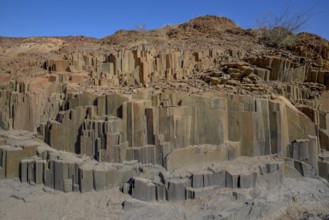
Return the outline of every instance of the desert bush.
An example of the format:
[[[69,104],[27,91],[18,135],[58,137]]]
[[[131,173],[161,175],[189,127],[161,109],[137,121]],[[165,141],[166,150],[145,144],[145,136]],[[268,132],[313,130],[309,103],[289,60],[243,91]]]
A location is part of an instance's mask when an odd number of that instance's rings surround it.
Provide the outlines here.
[[[134,26],[134,30],[140,32],[145,32],[146,30],[146,25],[144,24],[140,24],[142,25],[136,25]]]
[[[270,14],[261,19],[257,19],[258,31],[258,35],[259,41],[267,45],[268,46],[279,47],[293,44],[297,38],[296,34],[306,28],[309,20],[312,15],[313,8],[309,10],[296,13],[292,13],[288,6],[281,14],[277,15]]]

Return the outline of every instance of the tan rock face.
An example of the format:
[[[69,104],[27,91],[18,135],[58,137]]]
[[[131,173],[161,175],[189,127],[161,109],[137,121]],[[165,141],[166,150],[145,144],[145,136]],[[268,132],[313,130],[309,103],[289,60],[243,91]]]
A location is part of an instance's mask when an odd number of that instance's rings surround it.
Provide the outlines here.
[[[201,95],[192,95],[176,93],[159,93],[151,90],[148,94],[135,94],[136,98],[114,95],[98,96],[85,93],[75,96],[68,97],[54,121],[49,121],[39,127],[30,127],[31,131],[43,129],[40,133],[53,149],[85,154],[100,161],[111,162],[122,162],[126,160],[137,160],[143,163],[158,164],[162,166],[179,168],[181,166],[176,164],[185,164],[183,159],[185,155],[190,164],[194,156],[181,150],[192,145],[202,145],[209,144],[218,146],[231,141],[240,143],[238,148],[234,151],[233,155],[256,156],[274,154],[281,154],[285,156],[286,148],[292,141],[306,138],[310,135],[315,135],[316,131],[312,121],[291,105],[288,100],[283,98],[271,100],[246,96],[215,94]],[[227,160],[230,151],[220,147],[212,152],[213,160],[207,157],[201,159],[203,154],[194,153],[197,161],[208,161]],[[14,116],[13,128],[17,129],[21,126],[32,124],[21,120],[17,123],[19,116]],[[22,105],[16,107],[25,109],[25,101]],[[174,157],[177,149],[181,153]],[[218,156],[214,153],[218,151]]]
[[[328,98],[329,75],[328,68],[328,51],[325,44],[316,46],[313,52],[301,44],[289,49],[267,48],[257,43],[250,32],[242,30],[229,20],[210,16],[193,20],[189,23],[163,29],[158,32],[118,32],[111,39],[63,38],[54,40],[39,39],[38,45],[32,45],[30,50],[24,47],[27,42],[10,40],[0,49],[8,51],[1,54],[0,85],[0,127],[5,130],[0,131],[0,179],[20,177],[21,181],[45,185],[64,192],[101,190],[121,186],[123,192],[129,193],[135,198],[147,201],[162,200],[177,201],[208,196],[220,188],[254,188],[261,180],[277,184],[286,176],[328,177],[329,109]],[[17,144],[21,137],[27,135],[29,141],[39,138],[46,143],[31,145]],[[40,53],[42,41],[56,45]],[[126,41],[127,45],[108,46],[113,40]],[[17,132],[17,130],[33,132],[34,136]],[[125,38],[136,33],[132,42]],[[19,48],[29,55],[18,54]],[[147,43],[140,44],[141,37]],[[240,165],[249,160],[251,164]],[[156,38],[156,33],[165,39]]]

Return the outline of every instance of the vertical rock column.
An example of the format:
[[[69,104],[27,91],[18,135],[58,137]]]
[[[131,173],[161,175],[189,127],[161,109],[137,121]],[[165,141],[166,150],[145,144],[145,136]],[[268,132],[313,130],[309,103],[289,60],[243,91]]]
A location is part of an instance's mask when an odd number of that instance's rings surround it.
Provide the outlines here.
[[[317,138],[313,136],[309,136],[309,138],[307,139],[302,139],[296,140],[293,142],[291,144],[288,148],[287,153],[287,157],[293,158],[295,160],[303,162],[312,166],[314,173],[318,173],[318,150],[319,146],[318,145]]]
[[[102,119],[95,120],[91,120],[87,119],[83,124],[80,139],[80,153],[85,154],[100,161],[113,162],[121,162],[120,150],[124,150],[124,144],[122,136],[122,119],[113,116],[109,116]]]
[[[49,131],[50,134],[49,139],[49,145],[54,148],[58,150],[62,150],[70,152],[79,153],[80,147],[80,141],[79,136],[81,127],[84,121],[91,112],[93,107],[77,107],[77,108],[67,111],[60,113],[58,120],[58,122],[54,122],[50,124]]]
[[[148,144],[148,139],[151,139],[152,133],[148,133],[147,130],[146,109],[152,106],[151,100],[132,100],[123,104],[123,111],[125,116],[123,122],[126,125],[128,146],[126,153],[127,160],[137,160],[143,163],[150,163],[155,164],[155,148],[154,143]]]

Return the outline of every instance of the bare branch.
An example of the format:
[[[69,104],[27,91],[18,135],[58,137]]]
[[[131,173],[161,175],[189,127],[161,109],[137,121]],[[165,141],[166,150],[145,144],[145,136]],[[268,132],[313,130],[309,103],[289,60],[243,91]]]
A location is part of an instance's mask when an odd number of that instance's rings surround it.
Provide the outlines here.
[[[280,15],[276,15],[270,14],[266,15],[264,18],[256,20],[258,26],[261,32],[260,41],[270,46],[281,46],[287,43],[292,43],[295,34],[305,29],[309,20],[313,16],[313,12],[315,7],[308,10],[296,13],[292,13],[290,7],[285,8]]]

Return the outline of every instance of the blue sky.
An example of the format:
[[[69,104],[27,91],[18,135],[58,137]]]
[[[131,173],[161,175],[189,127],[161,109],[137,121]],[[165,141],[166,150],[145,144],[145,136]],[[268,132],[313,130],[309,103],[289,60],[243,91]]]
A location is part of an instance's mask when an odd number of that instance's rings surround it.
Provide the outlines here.
[[[102,0],[0,0],[0,36],[22,37],[31,36],[55,36],[82,35],[96,37],[100,38],[111,34],[120,29],[133,29],[141,25],[145,25],[146,29],[160,28],[165,25],[182,23],[196,16],[209,15],[225,16],[233,20],[240,26],[244,28],[251,28],[256,27],[256,19],[261,18],[270,13],[277,14],[281,12],[289,6],[292,13],[305,11],[313,8],[313,15],[309,18],[308,27],[302,31],[315,33],[329,40],[329,0],[219,0],[138,0],[119,0],[121,1]]]

